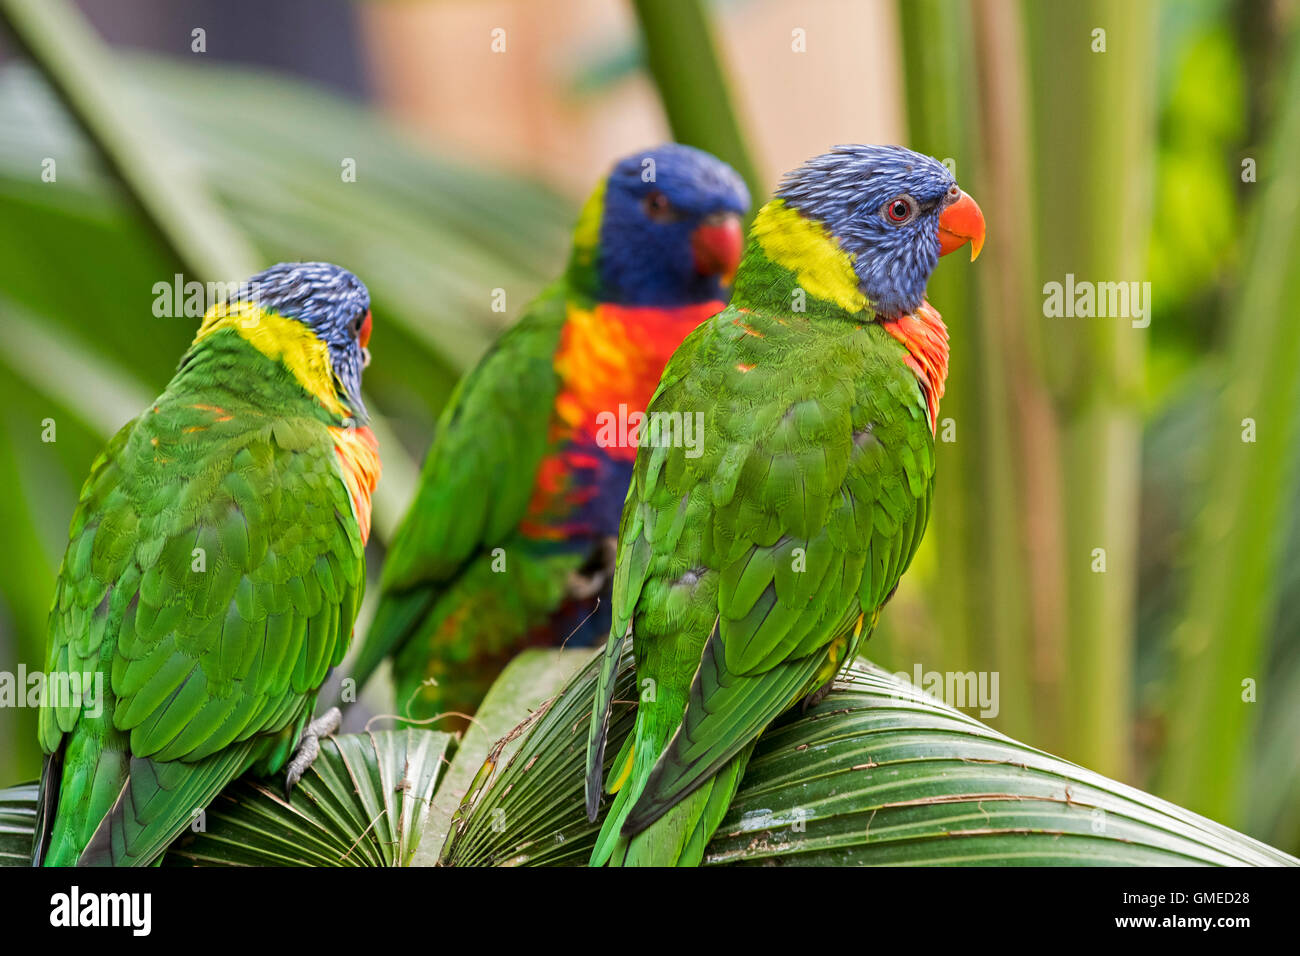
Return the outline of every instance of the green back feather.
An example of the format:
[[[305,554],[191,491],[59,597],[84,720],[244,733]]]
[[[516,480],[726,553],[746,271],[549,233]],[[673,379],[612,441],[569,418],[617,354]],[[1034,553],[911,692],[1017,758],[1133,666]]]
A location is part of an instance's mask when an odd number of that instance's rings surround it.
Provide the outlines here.
[[[316,689],[345,653],[364,584],[363,545],[327,426],[338,423],[280,366],[249,345],[233,330],[223,330],[195,346],[158,402],[117,434],[93,466],[74,515],[49,622],[46,673],[88,673],[103,682],[102,706],[46,700],[39,717],[40,744],[52,756],[41,783],[54,809],[37,844],[46,863],[148,863],[227,782],[268,752],[287,750],[277,736],[295,733],[314,704]]]
[[[634,767],[604,825],[592,862],[695,862],[738,783],[751,743],[777,715],[831,677],[869,630],[915,553],[926,524],[934,474],[933,444],[924,396],[899,344],[866,313],[853,314],[832,302],[807,295],[805,311],[792,311],[795,275],[772,261],[752,239],[738,278],[734,304],[692,334],[672,358],[649,410],[703,415],[702,455],[693,458],[683,446],[641,447],[622,521],[614,588],[609,660],[631,627],[641,696],[636,723]],[[595,810],[612,682],[600,681],[589,734],[588,806]]]

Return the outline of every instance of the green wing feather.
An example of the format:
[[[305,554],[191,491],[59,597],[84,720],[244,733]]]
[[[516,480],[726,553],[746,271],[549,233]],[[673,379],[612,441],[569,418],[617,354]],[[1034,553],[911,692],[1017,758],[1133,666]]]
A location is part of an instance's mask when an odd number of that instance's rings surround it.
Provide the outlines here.
[[[249,740],[227,748],[203,760],[194,763],[154,761],[148,758],[129,758],[127,780],[112,810],[104,816],[77,859],[78,865],[136,866],[149,864],[159,857],[178,833],[195,821],[195,809],[206,807],[228,783],[244,771],[256,742]]]
[[[238,362],[223,370],[222,385],[196,389],[193,375],[179,375],[155,406],[117,435],[93,466],[74,517],[50,619],[46,673],[87,673],[102,681],[103,697],[96,707],[73,700],[46,700],[38,729],[48,760],[42,786],[57,791],[57,809],[42,836],[47,862],[148,863],[222,786],[259,760],[269,772],[285,759],[329,669],[342,661],[364,585],[363,543],[323,414],[304,394],[280,393],[286,411],[271,418],[253,385],[241,395],[240,380],[285,382],[261,354],[232,340]]]
[[[925,527],[933,476],[933,448],[923,395],[896,342],[875,324],[811,322],[805,317],[766,317],[732,307],[695,332],[674,357],[650,409],[704,414],[703,453],[692,459],[685,447],[647,447],[639,454],[621,531],[609,651],[615,659],[628,625],[632,627],[639,682],[653,681],[654,699],[639,704],[632,770],[609,815],[592,861],[683,862],[682,853],[698,861],[704,842],[694,835],[729,800],[754,740],[777,715],[830,678],[868,631],[913,556]],[[611,682],[601,682],[589,732],[587,793],[589,813],[597,803]]]
[[[425,620],[442,593],[483,549],[506,541],[524,515],[533,490],[537,470],[548,448],[548,427],[559,382],[552,363],[567,314],[566,285],[561,281],[549,286],[458,385],[441,417],[436,438],[425,461],[415,498],[395,536],[381,577],[381,599],[352,674],[361,687],[385,657],[396,654]]]

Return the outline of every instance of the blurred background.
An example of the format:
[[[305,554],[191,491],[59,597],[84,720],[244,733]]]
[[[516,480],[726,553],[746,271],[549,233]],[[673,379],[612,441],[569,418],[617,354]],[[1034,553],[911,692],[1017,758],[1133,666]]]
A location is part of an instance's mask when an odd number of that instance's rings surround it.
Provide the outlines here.
[[[866,651],[889,670],[998,675],[997,728],[1022,740],[1168,798],[1291,852],[1300,852],[1300,254],[1300,4],[1291,0],[1082,0],[1066,4],[1017,0],[373,0],[0,0],[0,670],[40,669],[46,615],[78,488],[102,443],[164,387],[198,320],[153,317],[155,282],[241,278],[279,259],[330,259],[356,271],[371,288],[377,325],[366,381],[386,460],[369,563],[373,573],[410,494],[438,412],[456,379],[562,263],[579,202],[616,157],[672,137],[711,150],[736,166],[765,197],[782,171],[839,142],[898,142],[949,161],[988,219],[989,243],[976,266],[944,261],[929,288],[952,333],[952,366],[941,412],[937,499],[925,545]],[[1150,321],[1048,315],[1044,285],[1075,281],[1150,283]],[[36,777],[35,710],[0,703],[0,785]],[[508,312],[492,312],[493,289],[506,289]]]

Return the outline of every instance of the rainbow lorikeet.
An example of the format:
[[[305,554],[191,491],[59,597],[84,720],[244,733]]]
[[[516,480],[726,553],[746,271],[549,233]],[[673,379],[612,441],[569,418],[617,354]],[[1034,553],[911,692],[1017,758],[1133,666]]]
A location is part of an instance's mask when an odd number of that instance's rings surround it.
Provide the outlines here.
[[[317,737],[337,727],[337,710],[312,723],[318,687],[347,650],[364,585],[364,546],[370,526],[370,498],[381,468],[359,389],[372,323],[367,290],[354,275],[328,263],[294,263],[268,268],[208,311],[174,378],[151,406],[117,433],[93,464],[74,515],[51,610],[46,656],[47,686],[39,716],[39,740],[45,752],[33,856],[37,865],[149,865],[227,783],[249,769],[267,775],[287,766],[290,787],[316,753]]]
[[[382,573],[380,603],[352,675],[360,687],[385,657],[392,656],[397,709],[411,718],[473,713],[491,682],[506,662],[527,644],[592,643],[605,637],[614,541],[636,451],[638,421],[668,359],[689,331],[723,307],[742,246],[741,216],[749,205],[744,182],[730,167],[698,149],[670,144],[620,160],[586,204],[579,218],[568,267],[460,383],[443,414],[412,505],[394,539]]]
[[[790,173],[753,221],[730,306],[690,335],[673,357],[649,406],[649,417],[671,423],[678,414],[702,415],[702,447],[686,449],[669,427],[640,448],[620,528],[609,637],[589,733],[587,787],[588,816],[596,820],[614,675],[624,638],[631,634],[640,696],[633,734],[610,766],[608,789],[616,794],[590,860],[596,865],[696,865],[734,795],[755,740],[769,723],[798,700],[823,692],[871,631],[922,539],[933,491],[935,420],[947,370],[949,337],[939,315],[925,300],[926,283],[940,256],[969,241],[977,255],[984,237],[983,215],[942,164],[900,147],[841,146]]]

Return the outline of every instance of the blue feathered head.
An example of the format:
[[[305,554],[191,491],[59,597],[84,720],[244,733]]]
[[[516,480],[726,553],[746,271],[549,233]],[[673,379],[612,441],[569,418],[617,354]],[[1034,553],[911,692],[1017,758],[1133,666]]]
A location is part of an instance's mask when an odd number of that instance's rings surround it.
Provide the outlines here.
[[[704,151],[672,143],[625,157],[614,166],[599,194],[599,207],[590,207],[590,215],[599,215],[598,235],[589,237],[591,249],[581,250],[581,232],[575,243],[575,262],[587,254],[594,272],[594,294],[603,301],[632,306],[676,306],[728,298],[728,286],[739,261],[743,243],[740,219],[749,207],[749,194],[742,179],[731,167]]]
[[[325,262],[279,263],[250,278],[247,284],[253,300],[261,308],[304,323],[327,346],[334,375],[345,391],[353,411],[364,420],[365,411],[360,392],[362,371],[369,363],[368,345],[372,322],[368,290],[356,276],[341,267]]]
[[[928,280],[940,256],[971,241],[973,259],[983,243],[984,223],[977,204],[959,188],[950,170],[931,157],[897,146],[843,145],[810,160],[785,176],[775,196],[807,217],[821,223],[852,258],[859,288],[879,316],[890,318],[914,311],[923,301]]]

